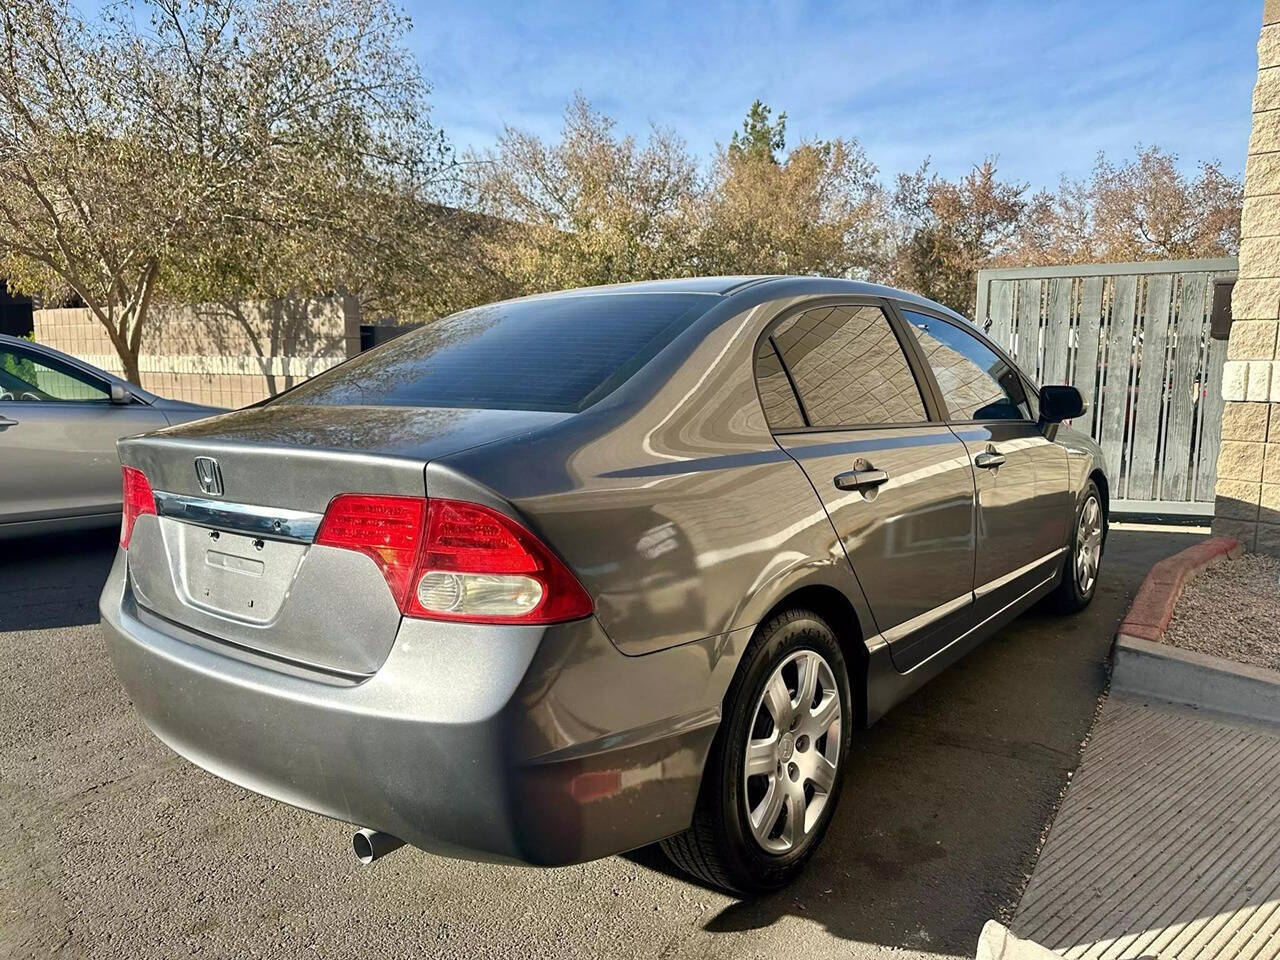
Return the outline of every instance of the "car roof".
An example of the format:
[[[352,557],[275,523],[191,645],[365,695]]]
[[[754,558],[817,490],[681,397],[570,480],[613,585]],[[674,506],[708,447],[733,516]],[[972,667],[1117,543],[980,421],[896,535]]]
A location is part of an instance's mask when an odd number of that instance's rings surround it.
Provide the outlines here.
[[[543,299],[595,295],[651,293],[686,293],[714,295],[724,295],[747,286],[774,279],[769,275],[745,276],[715,276],[678,278],[628,282],[573,288],[531,295],[520,299]]]
[[[944,305],[907,291],[879,284],[842,278],[789,275],[742,275],[682,278],[632,282],[579,288],[533,295],[529,299],[650,293],[685,293],[731,296],[748,291],[756,298],[763,293],[779,297],[811,295],[817,296],[838,295],[888,298],[923,307],[966,322],[964,317]]]

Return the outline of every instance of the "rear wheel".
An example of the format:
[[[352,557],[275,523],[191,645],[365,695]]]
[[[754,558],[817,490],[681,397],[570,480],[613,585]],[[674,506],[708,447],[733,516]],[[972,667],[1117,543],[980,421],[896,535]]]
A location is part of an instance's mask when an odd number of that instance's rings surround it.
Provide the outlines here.
[[[1064,567],[1062,580],[1052,596],[1052,604],[1060,613],[1074,613],[1084,609],[1092,600],[1096,590],[1106,532],[1107,521],[1099,490],[1094,482],[1090,480],[1076,513],[1075,524]]]
[[[726,698],[723,719],[706,766],[695,818],[689,830],[661,844],[674,864],[705,883],[737,893],[752,894],[778,889],[799,872],[824,835],[836,806],[849,751],[852,722],[852,696],[845,661],[835,634],[823,619],[808,609],[781,612],[762,625],[744,653],[742,664]]]

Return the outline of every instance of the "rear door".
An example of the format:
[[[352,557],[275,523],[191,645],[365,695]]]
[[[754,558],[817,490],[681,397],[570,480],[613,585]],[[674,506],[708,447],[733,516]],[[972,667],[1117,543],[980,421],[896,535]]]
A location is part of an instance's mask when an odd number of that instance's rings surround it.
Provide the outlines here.
[[[783,315],[766,330],[757,348],[757,378],[764,407],[778,443],[801,465],[822,500],[899,670],[908,670],[963,632],[971,620],[974,549],[974,481],[966,447],[946,425],[931,419],[932,398],[922,389],[882,300],[841,300],[806,306]]]
[[[901,313],[926,359],[947,421],[966,447],[975,468],[978,509],[978,539],[974,585],[977,615],[981,620],[1014,602],[1052,575],[1061,561],[1071,510],[1066,450],[1048,438],[1045,427],[1039,423],[1022,378],[1012,363],[966,325],[903,303]]]
[[[161,413],[142,402],[111,404],[108,382],[40,351],[0,344],[0,520],[14,521],[101,514],[119,510],[121,498],[120,468],[115,445],[118,438],[166,426]]]

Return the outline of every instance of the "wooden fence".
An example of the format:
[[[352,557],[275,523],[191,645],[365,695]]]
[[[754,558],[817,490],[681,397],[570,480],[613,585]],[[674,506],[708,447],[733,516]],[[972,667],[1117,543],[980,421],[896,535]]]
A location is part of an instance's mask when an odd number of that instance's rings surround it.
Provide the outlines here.
[[[1237,263],[1232,259],[1196,260],[983,270],[978,275],[977,324],[1015,357],[1026,373],[1042,384],[1067,383],[1079,387],[1091,409],[1081,423],[1102,446],[1111,480],[1113,509],[1119,512],[1212,515],[1222,408],[1221,382],[1227,344],[1208,336],[1214,279],[1235,274]]]

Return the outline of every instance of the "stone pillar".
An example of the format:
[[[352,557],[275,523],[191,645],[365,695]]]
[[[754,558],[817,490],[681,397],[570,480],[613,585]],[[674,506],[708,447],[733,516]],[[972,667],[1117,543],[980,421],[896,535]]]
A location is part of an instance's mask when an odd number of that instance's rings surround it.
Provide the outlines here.
[[[1253,120],[1246,167],[1239,273],[1232,300],[1233,322],[1223,380],[1224,407],[1215,506],[1214,532],[1240,539],[1248,549],[1280,556],[1280,363],[1277,346],[1280,317],[1280,0],[1265,0],[1262,32],[1258,46],[1259,68],[1253,103]]]

